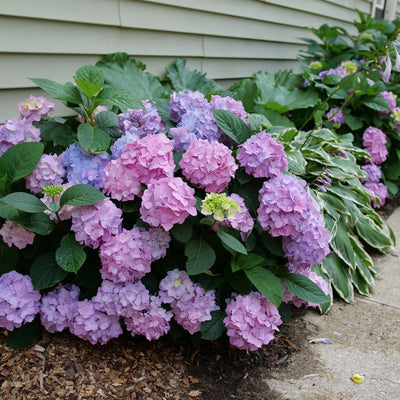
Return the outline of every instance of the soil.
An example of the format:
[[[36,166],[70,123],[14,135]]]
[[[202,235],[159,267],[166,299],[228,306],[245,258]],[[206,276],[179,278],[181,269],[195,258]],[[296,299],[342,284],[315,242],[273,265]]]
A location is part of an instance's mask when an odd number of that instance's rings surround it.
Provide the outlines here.
[[[154,342],[149,342],[144,339],[125,336],[112,340],[106,345],[93,345],[65,332],[51,335],[45,332],[30,346],[20,349],[9,349],[6,344],[6,331],[0,331],[0,399],[11,400],[33,399],[38,400],[89,400],[114,399],[161,400],[165,399],[184,400],[283,400],[268,387],[267,380],[275,371],[286,368],[293,353],[301,350],[309,335],[300,317],[308,310],[300,309],[295,311],[291,319],[282,325],[274,340],[268,345],[256,352],[247,353],[230,346],[226,338],[213,342],[202,342],[196,345],[186,340],[174,341],[168,337]],[[386,219],[400,204],[400,193],[384,205],[378,212]]]

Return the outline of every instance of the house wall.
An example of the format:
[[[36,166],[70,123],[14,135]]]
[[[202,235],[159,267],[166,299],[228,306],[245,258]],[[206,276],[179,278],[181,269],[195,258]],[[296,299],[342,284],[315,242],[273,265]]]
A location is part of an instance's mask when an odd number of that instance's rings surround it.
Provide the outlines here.
[[[300,37],[314,37],[305,27],[318,27],[323,23],[342,26],[352,32],[354,28],[352,21],[358,20],[357,9],[369,15],[371,9],[372,0],[168,0],[39,0],[3,0],[0,5],[0,121],[17,115],[16,104],[31,94],[38,95],[44,94],[27,78],[38,77],[51,79],[61,83],[70,81],[76,69],[85,64],[93,64],[103,55],[117,51],[123,51],[146,64],[148,72],[162,76],[166,66],[178,57],[187,59],[187,67],[204,72],[225,87],[260,70],[276,71],[282,69],[297,69],[296,55],[306,47]]]

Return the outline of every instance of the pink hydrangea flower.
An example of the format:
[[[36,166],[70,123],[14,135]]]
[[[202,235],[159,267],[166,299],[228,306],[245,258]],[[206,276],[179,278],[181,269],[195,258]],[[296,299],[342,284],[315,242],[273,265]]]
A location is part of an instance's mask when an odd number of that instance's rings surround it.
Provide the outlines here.
[[[274,332],[279,330],[278,327],[282,322],[277,308],[262,295],[258,292],[252,292],[247,295],[238,295],[235,299],[229,300],[226,309],[227,316],[224,319],[224,323],[227,329],[227,334],[232,345],[240,349],[254,351],[269,343],[274,337]]]
[[[386,161],[387,157],[388,151],[386,147],[386,136],[384,132],[378,128],[370,126],[363,132],[363,145],[366,151],[371,155],[372,159],[372,163],[376,164],[380,164]],[[368,163],[371,161],[367,158],[366,162]]]
[[[396,107],[397,103],[396,98],[397,100],[397,96],[395,95],[390,91],[384,91],[380,93],[379,92],[379,96],[386,100],[388,104],[389,108],[388,110],[380,111],[380,112],[384,114],[388,114],[392,112]]]
[[[160,281],[159,286],[159,295],[163,303],[171,303],[178,300],[186,301],[193,297],[194,291],[194,285],[185,271],[176,268],[173,270],[168,271],[166,276]]]
[[[99,202],[89,206],[83,206],[75,207],[71,210],[72,222],[71,230],[75,232],[75,237],[77,241],[95,249],[99,247],[104,242],[109,240],[114,235],[120,232],[122,223],[122,210],[115,206],[115,204],[108,198],[107,198]]]
[[[72,334],[77,336],[82,339],[87,340],[93,345],[99,343],[103,345],[113,338],[120,336],[123,332],[119,320],[119,316],[114,315],[110,316],[103,312],[96,309],[95,305],[92,301],[85,299],[85,300],[78,302],[75,315],[69,327]]]
[[[39,291],[34,289],[30,277],[19,273],[15,271],[11,271],[0,276],[0,327],[11,331],[15,328],[21,327],[23,323],[32,322],[40,308],[40,300],[41,296]]]
[[[121,161],[121,159],[117,159],[115,160],[111,160],[106,166],[104,170],[104,176],[102,185],[104,194],[110,195],[111,198],[122,201],[127,201],[132,200],[141,193],[141,184],[137,175],[131,169],[126,167]]]
[[[156,180],[152,180],[143,194],[142,201],[140,209],[140,213],[143,220],[153,227],[159,227],[160,225],[168,232],[175,224],[182,224],[188,216],[197,214],[195,207],[196,201],[194,197],[194,189],[190,187],[179,177],[167,177]]]
[[[282,144],[276,140],[269,134],[265,132],[260,132],[250,137],[242,146],[240,151],[237,156],[237,159],[247,172],[255,177],[264,177],[268,178],[282,174],[283,170],[287,170],[288,166],[288,163],[284,149]]]
[[[233,113],[241,119],[245,121],[247,114],[242,102],[240,100],[236,100],[231,97],[227,96],[223,97],[218,95],[212,95],[210,102],[211,109],[216,110],[225,110],[229,111]]]
[[[183,126],[184,127],[179,127],[171,128],[170,131],[171,136],[172,134],[173,140],[173,144],[175,151],[179,152],[187,149],[191,144],[193,142],[197,140],[197,138],[194,132],[190,132],[187,128]]]
[[[170,327],[169,321],[170,321],[173,315],[171,311],[168,311],[163,308],[160,298],[151,295],[148,307],[140,312],[135,310],[130,316],[124,318],[125,325],[132,336],[139,335],[143,335],[149,341],[158,339],[169,331]]]
[[[337,127],[339,127],[345,123],[345,119],[343,111],[336,107],[335,108],[331,108],[327,113],[327,118],[330,119],[331,119],[333,125]]]
[[[59,284],[56,288],[42,297],[40,311],[41,322],[44,328],[50,333],[59,332],[69,327],[74,317],[78,305],[80,289],[74,285],[65,285]]]
[[[103,279],[108,279],[114,282],[132,282],[143,277],[146,273],[150,272],[150,267],[152,260],[152,248],[139,228],[134,227],[133,229],[129,230],[124,229],[120,232],[115,234],[101,244],[99,253],[102,265],[102,267],[100,271]]]
[[[375,196],[380,199],[380,203],[379,206],[374,196],[370,198],[372,204],[374,208],[378,208],[383,206],[384,205],[386,200],[389,196],[388,190],[385,184],[384,183],[376,182],[368,182],[364,183],[364,185],[367,189],[374,193]]]
[[[74,207],[75,206],[64,205],[60,210],[58,213],[58,219],[55,213],[49,210],[44,211],[44,213],[48,215],[50,219],[55,221],[57,223],[59,217],[59,220],[67,220],[71,218],[71,212]],[[46,194],[41,198],[41,200],[48,208],[50,203],[54,201],[55,203],[59,205],[60,203],[60,198],[65,191],[72,186],[73,186],[73,183],[65,183],[67,184],[59,185],[63,188],[61,192],[59,197],[55,197],[54,199]]]
[[[238,167],[232,154],[230,149],[222,143],[215,142],[211,143],[204,140],[200,140],[192,143],[183,155],[179,164],[182,169],[183,175],[192,183],[197,185],[202,188],[207,192],[211,192],[220,193],[225,189],[231,180],[231,178],[235,176],[235,172]]]
[[[39,162],[34,170],[30,174],[25,177],[26,186],[31,192],[36,194],[42,192],[43,188],[47,185],[61,185],[65,176],[66,171],[63,166],[62,157],[56,154],[52,155],[48,154],[43,154]]]
[[[40,121],[41,116],[51,116],[54,112],[54,103],[49,101],[43,97],[36,97],[32,95],[31,96],[17,105],[19,111],[21,116],[31,121]]]
[[[161,228],[150,228],[148,229],[140,228],[144,239],[151,247],[152,251],[152,260],[154,261],[162,258],[166,256],[169,245],[171,238],[170,233]]]
[[[28,245],[33,244],[35,236],[34,232],[30,231],[17,223],[9,220],[6,220],[2,226],[0,230],[0,236],[2,236],[4,242],[10,247],[13,245],[19,249],[23,249]]]
[[[157,179],[165,177],[172,177],[174,172],[175,166],[173,158],[173,145],[171,140],[167,138],[164,133],[153,135],[149,135],[135,141],[127,143],[126,147],[120,157],[121,162],[126,168],[130,169],[133,175],[142,183],[147,184],[153,179]]]

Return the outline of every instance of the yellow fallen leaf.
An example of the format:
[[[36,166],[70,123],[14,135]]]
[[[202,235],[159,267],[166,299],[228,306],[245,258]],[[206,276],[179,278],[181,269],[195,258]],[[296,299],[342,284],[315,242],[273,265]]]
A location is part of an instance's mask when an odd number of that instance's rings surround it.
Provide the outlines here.
[[[358,383],[363,383],[364,379],[364,377],[358,374],[353,374],[352,378],[353,382]]]

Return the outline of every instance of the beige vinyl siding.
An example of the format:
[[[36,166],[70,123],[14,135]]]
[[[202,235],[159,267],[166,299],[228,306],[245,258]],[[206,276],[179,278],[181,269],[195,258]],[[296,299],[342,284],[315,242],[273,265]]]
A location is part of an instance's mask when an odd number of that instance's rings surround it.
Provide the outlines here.
[[[185,58],[189,68],[200,70],[226,87],[236,80],[247,77],[260,70],[276,71],[282,69],[296,69],[298,64],[296,60],[299,50],[307,48],[300,37],[314,37],[305,27],[318,27],[324,23],[343,26],[350,31],[354,31],[353,21],[358,19],[356,9],[369,14],[372,0],[180,0],[38,0],[1,0],[0,8],[0,121],[17,116],[16,103],[34,93],[41,94],[28,77],[43,77],[62,83],[70,81],[75,70],[84,64],[93,64],[103,55],[117,51],[125,52],[147,64],[147,71],[162,77],[166,68],[176,57]]]

